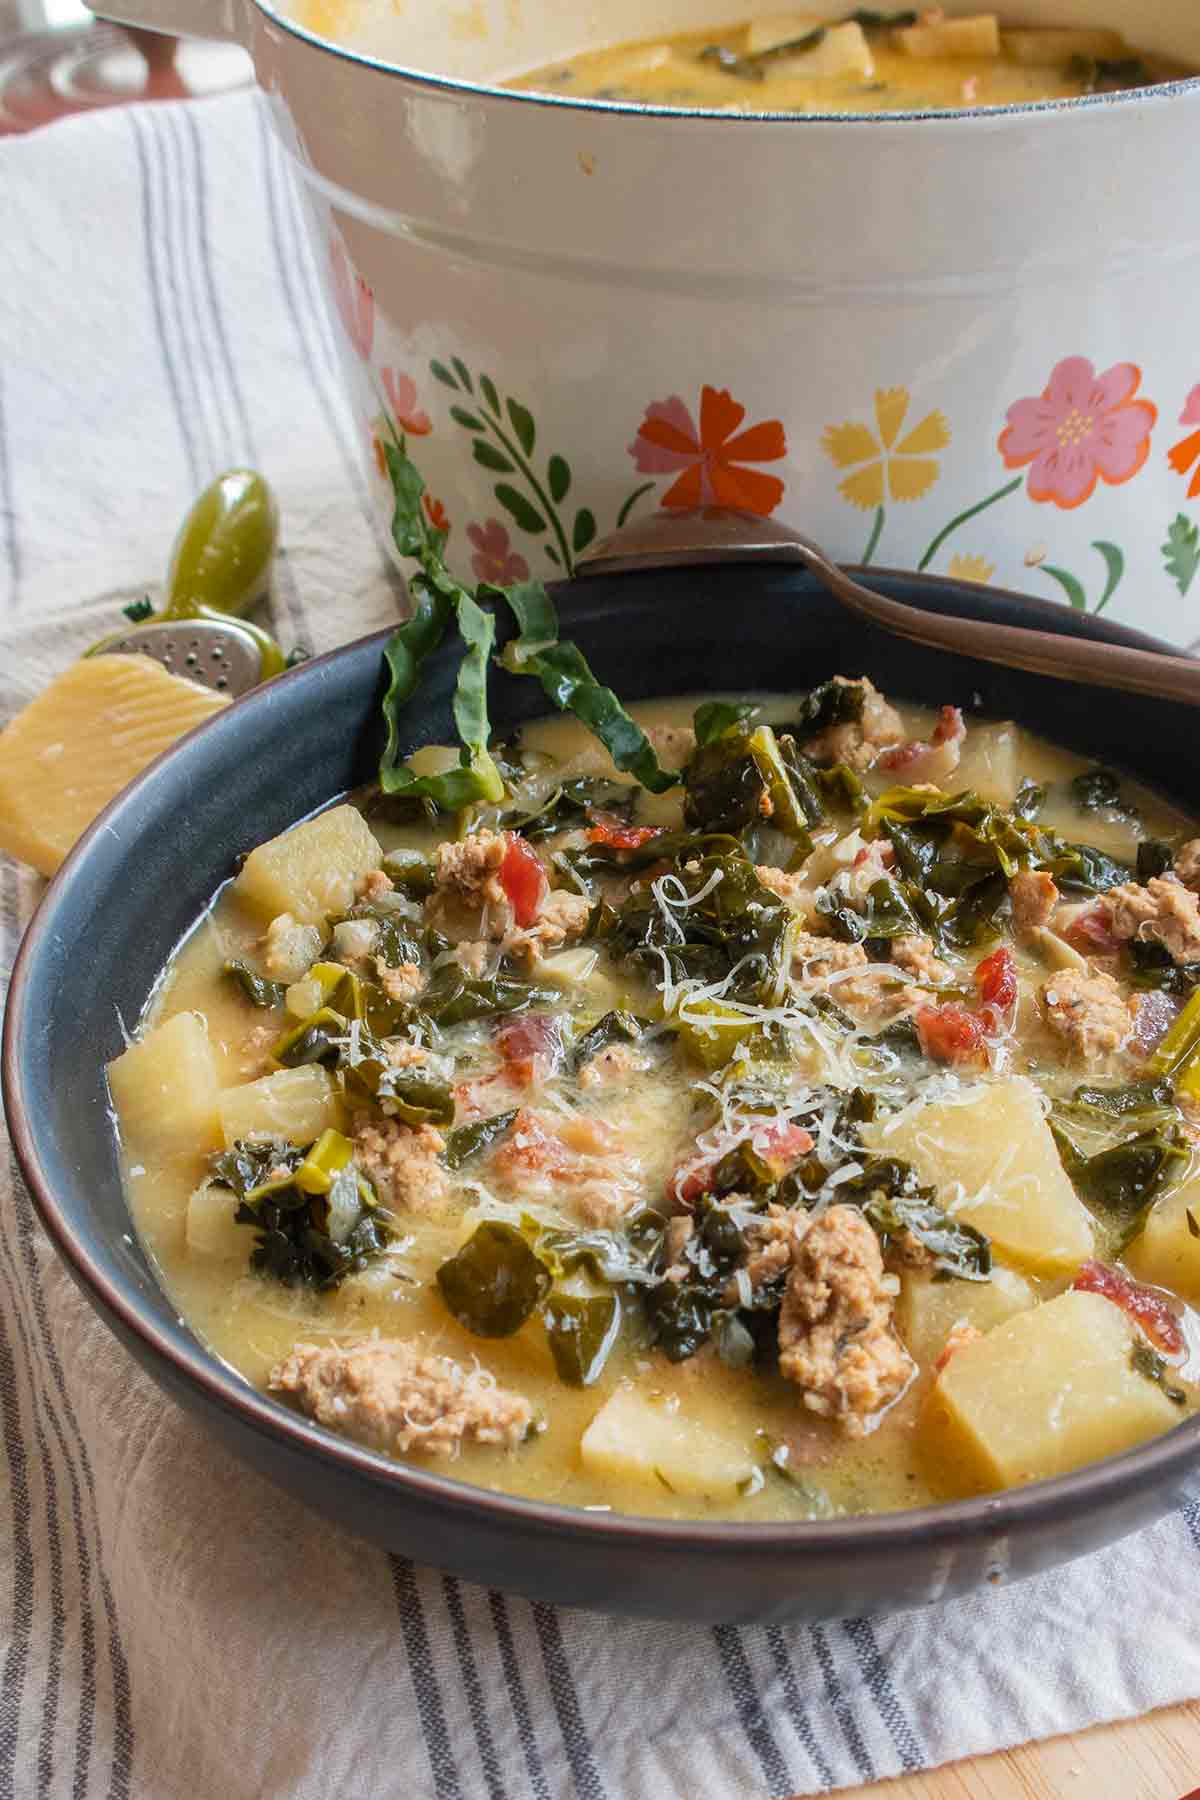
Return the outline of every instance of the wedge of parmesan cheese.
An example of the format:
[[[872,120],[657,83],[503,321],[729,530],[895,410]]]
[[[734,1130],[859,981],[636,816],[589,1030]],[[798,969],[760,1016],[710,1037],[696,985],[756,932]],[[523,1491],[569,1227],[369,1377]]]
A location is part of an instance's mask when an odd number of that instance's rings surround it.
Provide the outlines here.
[[[229,703],[227,698],[167,672],[158,663],[143,655],[112,654],[83,659],[63,673],[0,732],[0,847],[49,877],[103,808],[167,746]]]

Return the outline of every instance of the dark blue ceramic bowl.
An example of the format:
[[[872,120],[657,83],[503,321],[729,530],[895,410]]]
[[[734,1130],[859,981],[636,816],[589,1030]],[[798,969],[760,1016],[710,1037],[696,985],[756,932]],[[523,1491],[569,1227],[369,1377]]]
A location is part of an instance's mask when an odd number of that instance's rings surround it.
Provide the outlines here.
[[[129,1229],[103,1067],[122,1047],[120,1019],[139,1018],[164,962],[242,852],[371,777],[377,757],[382,634],[318,659],[248,697],[183,741],[117,799],[60,870],[27,934],[12,977],[3,1048],[5,1104],[15,1147],[46,1230],[89,1300],[145,1369],[252,1465],[340,1523],[416,1559],[538,1598],[610,1611],[708,1621],[760,1621],[856,1614],[932,1602],[984,1583],[1013,1580],[1085,1553],[1151,1521],[1200,1487],[1200,1418],[1135,1451],[1063,1478],[983,1499],[885,1516],[796,1525],[683,1523],[590,1513],[486,1492],[425,1468],[395,1464],[326,1433],[255,1390],[210,1354],[178,1318]],[[1197,716],[1184,706],[1117,695],[921,650],[875,630],[841,609],[809,575],[787,567],[729,566],[595,578],[559,593],[567,626],[601,675],[629,699],[712,688],[798,690],[837,672],[867,673],[889,694],[1014,719],[1086,755],[1110,761],[1200,813],[1193,749]],[[1053,605],[966,585],[871,570],[880,590],[917,606],[1124,642],[1149,640]],[[411,714],[408,749],[449,736],[452,666],[435,658]],[[493,711],[501,729],[541,711],[533,684],[496,681]]]

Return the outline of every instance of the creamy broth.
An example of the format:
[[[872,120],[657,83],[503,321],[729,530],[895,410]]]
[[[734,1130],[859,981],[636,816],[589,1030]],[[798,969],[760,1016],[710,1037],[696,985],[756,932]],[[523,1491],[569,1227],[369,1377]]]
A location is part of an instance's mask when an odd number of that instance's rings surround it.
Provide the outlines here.
[[[1117,33],[1105,30],[998,29],[995,14],[946,21],[933,14],[824,14],[806,11],[758,16],[726,28],[588,49],[510,81],[511,87],[574,97],[737,112],[875,113],[1001,106],[1071,98],[1179,78],[1189,72],[1160,58],[1142,56]],[[871,24],[897,17],[903,24]]]
[[[479,1337],[451,1316],[436,1277],[485,1220],[582,1227],[579,1193],[506,1154],[506,1138],[447,1177],[440,1205],[390,1206],[395,1235],[384,1251],[327,1293],[286,1285],[249,1267],[254,1228],[226,1222],[203,1248],[190,1205],[207,1178],[212,1142],[182,1143],[144,1099],[144,1074],[112,1074],[132,1218],[173,1302],[207,1345],[252,1384],[263,1388],[296,1345],[405,1339],[470,1371],[477,1364],[532,1406],[534,1430],[514,1448],[464,1442],[451,1459],[410,1456],[480,1485],[581,1506],[663,1515],[775,1520],[901,1509],[979,1487],[963,1475],[960,1444],[944,1442],[927,1419],[939,1359],[955,1326],[1004,1329],[1008,1315],[1030,1315],[1070,1288],[1082,1261],[1120,1268],[1123,1255],[1141,1281],[1163,1284],[1163,1260],[1127,1247],[1129,1217],[1087,1213],[1093,1242],[1085,1254],[1010,1255],[994,1240],[992,1280],[931,1280],[930,1267],[888,1257],[896,1339],[911,1362],[902,1386],[854,1436],[841,1418],[815,1412],[769,1359],[738,1367],[709,1342],[677,1362],[655,1345],[634,1288],[622,1288],[622,1330],[596,1381],[580,1388],[560,1380],[540,1307],[509,1337]],[[458,1124],[516,1107],[597,1130],[607,1147],[604,1193],[626,1186],[631,1217],[642,1206],[684,1211],[677,1176],[715,1120],[713,1095],[741,1061],[714,1062],[704,1040],[649,1035],[635,1077],[587,1086],[572,1077],[569,1057],[523,1090],[491,1021],[446,1029],[436,1052],[452,1059]],[[1001,909],[1000,942],[1011,950],[1019,986],[1014,1029],[997,1027],[977,1062],[949,1067],[930,1051],[879,1056],[854,1037],[854,1080],[882,1097],[882,1116],[862,1133],[869,1150],[888,1156],[890,1121],[948,1093],[980,1092],[997,1107],[1003,1082],[1063,1102],[1084,1082],[1112,1085],[1147,1079],[1146,1055],[1133,1044],[1085,1060],[1067,1055],[1040,996],[1054,976],[1045,941],[1014,930]],[[224,970],[231,960],[269,976],[262,904],[250,904],[249,872],[225,887],[169,965],[140,1038],[187,1014],[204,1021],[222,1096],[280,1068],[271,1053],[304,1009],[296,1000],[258,1010]],[[1046,787],[1038,827],[1133,865],[1143,837],[1180,848],[1196,827],[1124,780],[1117,800],[1082,812],[1070,784],[1086,764],[1014,727],[970,722],[944,786],[1012,807],[1018,781]],[[672,1480],[673,1464],[633,1471],[580,1450],[584,1435],[611,1396],[630,1392],[695,1438],[694,1464],[711,1458],[712,1480]],[[613,1009],[660,1021],[665,997],[654,971],[608,954],[600,941],[589,970],[587,950],[547,1012],[559,1012],[566,1046]],[[555,718],[527,728],[520,738],[521,795],[530,811],[564,780],[620,781],[604,753],[575,723]],[[1189,1350],[1200,1320],[1178,1293],[1168,1297],[1180,1341],[1162,1369],[1142,1374],[1147,1392],[1171,1388],[1172,1405],[1129,1439],[1166,1427],[1195,1406]],[[834,801],[800,875],[827,895],[846,897],[849,863],[831,860],[857,825]],[[943,987],[920,995],[933,1009],[974,1007],[974,968],[998,942],[948,950]],[[387,854],[430,858],[443,831],[370,813],[370,828]],[[786,1079],[845,1085],[845,1059],[789,1037]],[[680,826],[679,789],[656,798],[638,789],[624,823],[637,833]],[[1192,1131],[1186,1116],[1172,1113],[1180,1148],[1153,1202],[1159,1214],[1192,1180]],[[907,766],[918,781],[922,754],[938,747],[939,720],[918,708],[900,707],[904,744],[918,746]],[[677,700],[632,709],[647,727],[686,729],[696,702]],[[560,856],[581,846],[571,829],[535,841],[544,867],[566,885]],[[560,1275],[554,1292],[594,1298],[612,1291],[585,1267]],[[1111,1125],[1091,1115],[1070,1121],[1081,1154],[1111,1142]],[[570,938],[544,951],[521,978],[565,980],[555,960],[572,954]],[[877,766],[862,772],[868,798],[909,778]],[[601,880],[614,904],[641,876],[610,874]],[[796,703],[768,700],[758,717],[787,722]],[[619,1235],[625,1226],[619,1209],[598,1221]],[[1088,966],[1117,968],[1115,945]],[[781,855],[777,836],[756,846]]]

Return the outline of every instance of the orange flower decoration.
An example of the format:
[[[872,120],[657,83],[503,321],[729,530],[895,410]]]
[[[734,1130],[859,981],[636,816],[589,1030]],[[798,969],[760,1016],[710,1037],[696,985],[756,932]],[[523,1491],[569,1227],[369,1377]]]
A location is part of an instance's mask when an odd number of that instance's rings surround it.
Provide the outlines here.
[[[1186,475],[1189,469],[1194,470],[1187,491],[1187,498],[1192,499],[1200,497],[1200,429],[1196,429],[1171,448],[1168,453],[1169,464],[1177,474]],[[1191,390],[1184,408],[1179,417],[1179,423],[1200,425],[1200,383]]]
[[[442,501],[433,497],[427,491],[422,497],[423,505],[430,523],[436,530],[448,533],[450,529],[450,520]]]
[[[730,392],[705,385],[701,392],[699,428],[679,396],[648,405],[634,442],[627,447],[639,471],[650,475],[677,474],[678,478],[661,498],[662,508],[690,509],[713,504],[767,516],[778,506],[785,492],[783,480],[741,465],[781,460],[788,451],[781,421],[766,421],[739,432],[747,410],[732,399]]]

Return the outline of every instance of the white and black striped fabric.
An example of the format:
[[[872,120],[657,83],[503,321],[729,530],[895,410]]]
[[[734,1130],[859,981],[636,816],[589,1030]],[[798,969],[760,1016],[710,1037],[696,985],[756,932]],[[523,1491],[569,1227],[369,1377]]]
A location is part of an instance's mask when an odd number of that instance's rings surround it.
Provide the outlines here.
[[[565,1613],[460,1583],[342,1536],[234,1464],[144,1378],[89,1311],[43,1241],[6,1144],[0,1150],[0,1800],[401,1798],[410,1800],[714,1800],[823,1792],[1200,1694],[1200,1510],[1037,1582],[920,1614],[797,1628],[699,1630]],[[0,146],[0,721],[120,616],[119,605],[155,584],[174,525],[195,491],[221,467],[245,458],[266,468],[282,496],[286,546],[276,604],[279,635],[322,649],[393,618],[397,599],[365,514],[365,488],[290,184],[254,98],[104,113]],[[0,993],[41,884],[0,858]]]

